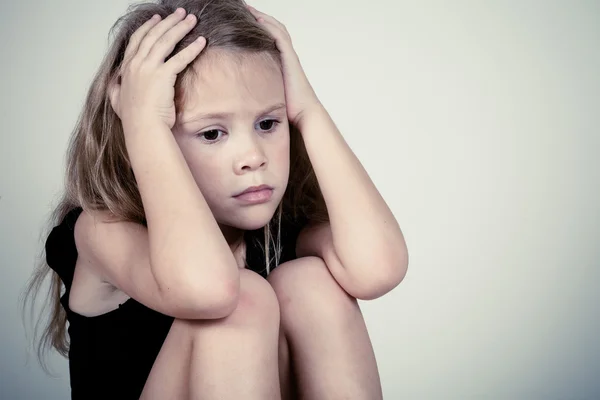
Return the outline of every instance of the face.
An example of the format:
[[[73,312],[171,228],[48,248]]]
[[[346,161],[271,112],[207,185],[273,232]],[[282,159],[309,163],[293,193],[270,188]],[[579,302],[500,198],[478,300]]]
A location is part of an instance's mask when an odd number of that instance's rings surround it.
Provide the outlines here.
[[[176,140],[207,203],[224,232],[230,228],[237,230],[251,230],[260,228],[267,224],[274,214],[286,190],[289,173],[290,141],[282,75],[276,62],[260,55],[249,55],[239,58],[227,52],[211,50],[212,53],[203,54],[194,67],[198,76],[190,86],[185,86],[184,110],[179,110],[178,119],[173,129]],[[271,189],[237,196],[250,187],[265,185]]]

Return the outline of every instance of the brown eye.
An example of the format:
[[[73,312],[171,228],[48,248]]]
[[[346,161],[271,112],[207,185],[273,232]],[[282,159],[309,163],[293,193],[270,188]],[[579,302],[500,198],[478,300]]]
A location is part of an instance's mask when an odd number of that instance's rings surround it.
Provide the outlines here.
[[[279,121],[272,119],[262,120],[258,125],[260,130],[268,132],[274,130],[274,128],[278,125]]]
[[[213,129],[211,130],[205,131],[198,134],[197,136],[201,137],[204,140],[208,142],[213,142],[219,139],[220,138],[219,134],[223,132],[222,131],[217,129]]]

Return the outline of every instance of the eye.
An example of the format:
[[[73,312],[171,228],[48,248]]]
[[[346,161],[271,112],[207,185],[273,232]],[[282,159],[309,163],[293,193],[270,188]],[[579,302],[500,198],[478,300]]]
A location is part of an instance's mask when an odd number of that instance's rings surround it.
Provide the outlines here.
[[[221,130],[217,129],[212,129],[210,130],[201,132],[197,134],[198,137],[203,138],[203,140],[209,143],[215,142],[220,138],[219,134],[221,133],[223,134],[225,133]]]
[[[280,122],[279,120],[273,119],[265,119],[267,120],[260,121],[258,124],[259,130],[260,130],[264,132],[272,132],[277,126]]]

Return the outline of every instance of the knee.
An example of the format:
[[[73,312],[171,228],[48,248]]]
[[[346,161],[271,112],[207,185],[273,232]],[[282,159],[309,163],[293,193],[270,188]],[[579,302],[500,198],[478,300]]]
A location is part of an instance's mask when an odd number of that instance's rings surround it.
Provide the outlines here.
[[[242,269],[240,272],[240,293],[237,305],[233,313],[226,317],[232,323],[237,323],[261,327],[270,326],[278,326],[280,318],[280,310],[278,300],[273,288],[262,276],[250,270]]]
[[[271,328],[278,329],[280,321],[280,312],[278,300],[272,287],[265,279],[258,274],[250,270],[244,269],[240,269],[240,290],[237,304],[233,311],[226,317],[220,319],[189,321],[175,320],[176,324],[181,325],[185,329],[201,329],[208,324],[214,324],[225,325],[237,328],[262,330]]]
[[[268,276],[268,281],[278,297],[282,320],[309,318],[317,316],[329,319],[335,319],[356,312],[358,305],[356,299],[343,290],[331,274],[324,261],[318,257],[303,257],[281,264]]]

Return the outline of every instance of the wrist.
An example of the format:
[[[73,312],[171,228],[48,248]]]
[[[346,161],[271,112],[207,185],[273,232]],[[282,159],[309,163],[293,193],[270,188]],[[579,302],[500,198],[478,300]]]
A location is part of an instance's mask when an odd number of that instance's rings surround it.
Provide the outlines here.
[[[170,130],[166,123],[160,118],[138,117],[140,118],[132,118],[121,121],[125,136],[147,135],[148,132],[160,130]]]

